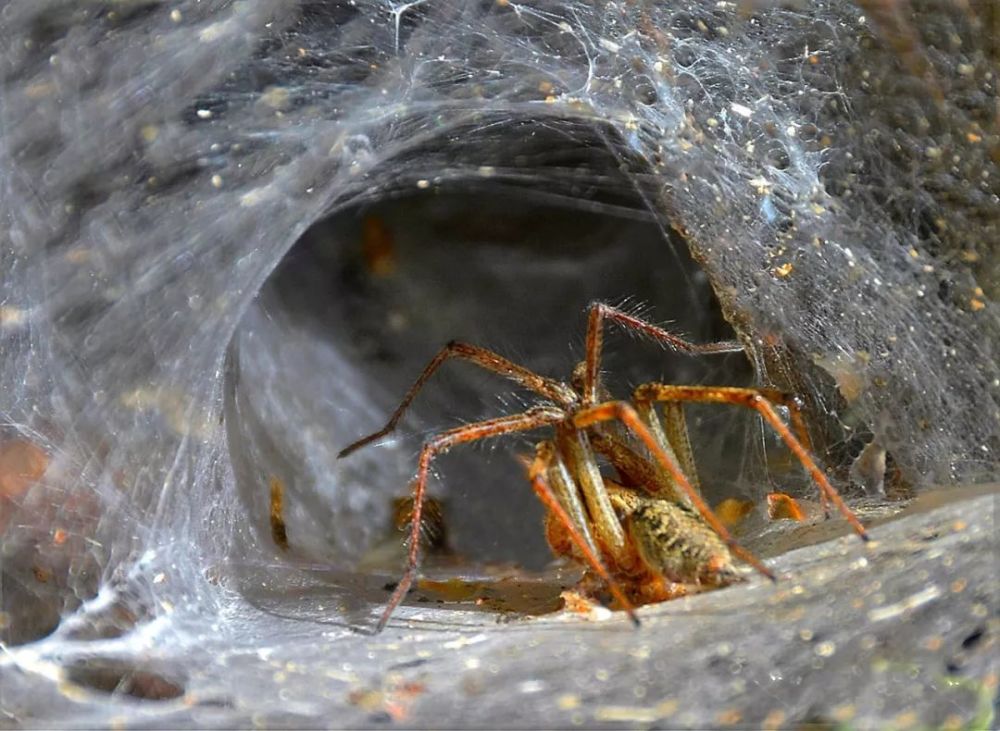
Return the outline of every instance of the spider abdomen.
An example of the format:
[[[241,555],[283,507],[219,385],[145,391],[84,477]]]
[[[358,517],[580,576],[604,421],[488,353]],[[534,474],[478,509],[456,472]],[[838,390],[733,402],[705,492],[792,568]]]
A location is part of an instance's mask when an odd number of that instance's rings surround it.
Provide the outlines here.
[[[665,500],[642,498],[627,517],[627,529],[641,559],[654,572],[673,582],[724,585],[731,583],[737,579],[732,555],[723,540],[694,512],[682,505]]]

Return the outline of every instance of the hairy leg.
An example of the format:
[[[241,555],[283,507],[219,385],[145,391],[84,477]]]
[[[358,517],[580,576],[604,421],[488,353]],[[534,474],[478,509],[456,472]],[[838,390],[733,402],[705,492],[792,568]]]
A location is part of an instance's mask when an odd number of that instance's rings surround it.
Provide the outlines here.
[[[693,489],[700,493],[701,486],[691,446],[684,414],[680,404],[667,404],[664,409],[664,417],[662,421],[650,402],[635,403],[636,409],[665,452],[679,464]],[[661,475],[654,483],[657,489],[652,492],[662,497],[683,502],[693,507],[668,473],[660,471]]]
[[[384,427],[376,432],[354,442],[340,451],[337,458],[343,458],[364,446],[391,433],[397,426],[404,413],[425,383],[438,368],[448,359],[457,358],[469,361],[486,370],[507,378],[555,403],[566,406],[576,399],[575,393],[567,386],[559,381],[541,376],[487,349],[453,340],[438,352],[407,391],[401,402]]]
[[[680,386],[653,383],[640,386],[633,392],[636,403],[657,401],[714,403],[735,404],[756,410],[778,434],[815,481],[822,495],[833,503],[863,540],[869,540],[867,533],[856,516],[845,503],[809,454],[808,450],[781,419],[765,394],[772,392],[749,388],[698,386]],[[804,433],[804,424],[801,428]]]
[[[573,417],[573,424],[581,429],[603,422],[617,420],[633,432],[660,463],[671,475],[679,488],[684,492],[694,508],[723,541],[731,552],[769,578],[775,580],[774,574],[756,557],[736,542],[730,533],[695,489],[691,485],[677,461],[665,451],[632,405],[623,401],[615,401],[596,405],[577,412]]]
[[[534,461],[526,460],[525,465],[528,471],[529,480],[533,480],[534,470],[544,466],[547,485],[556,496],[574,526],[584,539],[589,549],[596,554],[600,553],[590,526],[590,518],[581,496],[580,488],[577,480],[570,470],[565,460],[552,441],[543,441],[537,445]]]
[[[603,341],[603,333],[605,320],[612,322],[623,328],[648,337],[677,351],[693,355],[703,355],[743,351],[742,345],[736,341],[724,341],[715,343],[701,344],[692,343],[665,329],[601,302],[593,302],[589,309],[586,343],[586,353],[583,396],[585,405],[594,405],[598,400],[598,374]]]
[[[606,569],[584,534],[577,527],[549,485],[547,475],[552,462],[556,455],[553,445],[548,442],[543,442],[538,449],[529,471],[532,487],[539,499],[563,526],[572,542],[581,553],[585,561],[605,583],[612,594],[627,612],[631,620],[637,627],[640,623],[633,606],[619,585]]]
[[[376,633],[383,629],[411,586],[419,560],[422,511],[426,493],[426,486],[430,465],[434,457],[449,450],[453,446],[482,439],[529,430],[555,423],[565,418],[565,413],[555,407],[536,407],[520,414],[502,417],[469,424],[446,431],[430,439],[421,450],[417,474],[413,481],[412,510],[406,568],[376,626]]]
[[[807,453],[813,454],[812,443],[805,423],[799,398],[776,389],[766,388],[758,388],[757,392],[772,403],[783,406],[788,409],[791,423],[794,433]],[[821,489],[820,494],[821,505],[825,516],[829,518],[829,499],[827,493]]]

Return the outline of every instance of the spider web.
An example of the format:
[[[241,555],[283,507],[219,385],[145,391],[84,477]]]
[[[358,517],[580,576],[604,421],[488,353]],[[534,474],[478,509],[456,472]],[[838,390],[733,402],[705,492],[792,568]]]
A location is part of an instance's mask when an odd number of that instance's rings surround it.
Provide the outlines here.
[[[751,354],[758,380],[802,393],[809,402],[819,450],[845,480],[861,436],[887,450],[898,481],[917,488],[995,478],[1000,447],[998,210],[997,51],[988,43],[996,9],[948,2],[715,3],[467,2],[294,2],[290,0],[93,2],[13,1],[0,8],[0,210],[4,224],[0,249],[0,518],[7,641],[17,645],[53,632],[37,652],[54,667],[67,667],[92,651],[69,640],[122,635],[140,647],[142,632],[191,648],[205,638],[206,617],[242,611],[225,562],[237,555],[267,577],[274,549],[267,545],[267,494],[236,487],[266,483],[267,475],[240,475],[239,455],[280,467],[297,459],[267,439],[240,443],[241,427],[290,433],[325,390],[338,438],[381,413],[369,398],[382,393],[347,348],[331,347],[321,355],[324,369],[275,386],[259,412],[233,395],[241,357],[269,326],[282,330],[285,350],[251,375],[275,384],[309,331],[284,324],[253,302],[303,232],[340,210],[447,186],[512,185],[610,210],[623,180],[641,193],[650,219],[681,234]],[[404,450],[363,464],[333,464],[331,442],[311,475],[323,488],[306,492],[292,483],[307,554],[326,560],[358,556],[413,454]],[[305,435],[300,449],[315,456],[319,439]]]

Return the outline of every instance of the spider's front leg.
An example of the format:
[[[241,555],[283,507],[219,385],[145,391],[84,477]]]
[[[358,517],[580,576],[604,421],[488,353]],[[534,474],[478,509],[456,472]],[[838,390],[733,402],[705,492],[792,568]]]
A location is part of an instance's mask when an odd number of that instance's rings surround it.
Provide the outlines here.
[[[412,508],[406,568],[376,626],[376,632],[380,632],[385,627],[395,610],[406,595],[415,577],[420,555],[422,515],[426,493],[426,485],[432,460],[438,455],[458,444],[534,429],[561,421],[566,417],[562,410],[549,406],[539,406],[519,414],[472,423],[443,432],[425,443],[419,456],[417,473],[413,481]]]
[[[394,431],[407,409],[434,372],[450,359],[466,360],[485,370],[511,380],[553,402],[565,406],[575,401],[576,396],[568,386],[535,373],[490,350],[458,341],[451,341],[434,356],[407,391],[402,400],[383,428],[350,444],[339,452],[338,460]]]
[[[610,321],[629,331],[643,335],[676,351],[693,355],[708,355],[743,351],[742,345],[736,341],[725,341],[701,344],[691,342],[665,329],[602,302],[594,302],[589,306],[583,395],[584,403],[589,406],[596,404],[599,398],[598,387],[598,376],[603,340],[604,322]]]

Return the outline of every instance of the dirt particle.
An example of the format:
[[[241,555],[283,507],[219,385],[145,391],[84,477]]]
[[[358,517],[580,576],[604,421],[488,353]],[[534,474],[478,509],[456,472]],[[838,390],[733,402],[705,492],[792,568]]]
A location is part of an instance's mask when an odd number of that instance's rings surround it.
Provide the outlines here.
[[[819,657],[830,657],[835,653],[836,649],[835,643],[828,641],[819,643],[815,648],[814,651]]]
[[[831,714],[834,720],[840,723],[847,723],[855,717],[857,710],[853,704],[842,704],[833,708]]]
[[[579,696],[575,694],[562,694],[556,699],[557,707],[561,710],[572,710],[577,708],[580,706],[581,700]]]
[[[24,494],[30,486],[36,482],[44,475],[49,463],[48,455],[41,447],[27,440],[13,440],[0,445],[0,498],[17,498]]]
[[[761,724],[764,731],[776,731],[782,727],[786,719],[785,713],[779,709],[770,711]]]
[[[730,726],[738,724],[742,721],[742,715],[738,709],[728,709],[719,713],[716,717],[717,723],[721,726]]]

